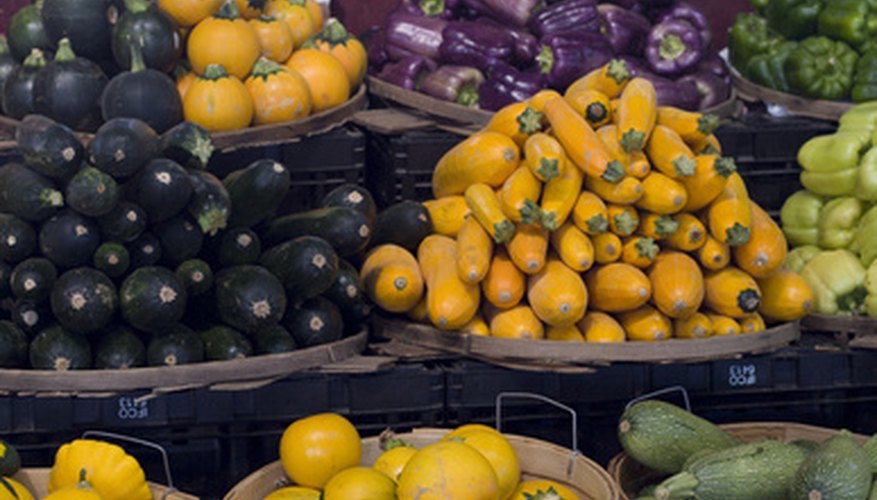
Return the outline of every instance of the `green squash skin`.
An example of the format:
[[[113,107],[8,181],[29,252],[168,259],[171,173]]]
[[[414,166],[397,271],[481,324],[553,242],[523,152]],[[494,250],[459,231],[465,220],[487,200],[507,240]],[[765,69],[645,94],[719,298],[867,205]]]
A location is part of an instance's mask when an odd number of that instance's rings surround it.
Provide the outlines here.
[[[867,453],[849,436],[840,434],[823,443],[820,448],[808,456],[797,472],[789,496],[790,500],[810,500],[817,498],[836,500],[855,500],[867,498],[871,489],[873,473]],[[816,497],[816,493],[821,493],[821,497]]]
[[[120,307],[124,319],[131,325],[140,330],[151,332],[159,332],[168,327],[174,326],[183,316],[186,310],[187,295],[184,287],[171,270],[161,267],[147,266],[135,270],[125,279],[119,291]]]
[[[98,217],[106,214],[113,210],[119,201],[119,189],[115,180],[109,175],[93,167],[85,166],[68,182],[65,193],[67,204],[81,214],[91,217]]]
[[[666,500],[670,494],[669,498],[681,498],[688,493],[693,493],[699,500],[784,500],[790,487],[795,479],[796,472],[806,458],[806,453],[800,447],[771,440],[739,445],[710,454],[690,463],[684,471],[662,482],[655,491],[655,498]]]
[[[174,82],[168,75],[153,69],[141,69],[117,74],[106,86],[100,98],[103,119],[108,120],[121,117],[133,117],[144,121],[158,133],[164,132],[183,120],[182,100]]]
[[[100,331],[113,319],[118,303],[118,297],[115,285],[105,274],[92,268],[82,267],[65,272],[57,280],[52,290],[50,302],[53,313],[60,324],[66,329],[74,333],[85,334],[91,334]]]
[[[7,31],[8,41],[12,55],[19,61],[24,61],[34,48],[47,52],[52,50],[52,45],[46,33],[39,8],[34,3],[23,7],[12,16]]]
[[[131,243],[141,236],[147,227],[147,220],[145,211],[137,205],[128,201],[120,201],[112,211],[105,215],[97,219],[98,224],[101,232],[101,236],[104,241],[123,243]]]
[[[256,233],[248,228],[234,228],[223,232],[219,237],[218,247],[216,250],[216,258],[220,266],[227,267],[251,264],[258,262],[262,252],[261,240]]]
[[[275,245],[299,237],[309,235],[316,236],[324,239],[332,245],[340,257],[351,257],[364,250],[369,243],[373,230],[369,225],[364,215],[356,210],[345,207],[330,207],[286,215],[272,220],[261,234],[263,242],[268,245]]]
[[[48,304],[45,302],[37,302],[26,300],[17,300],[13,305],[10,313],[12,321],[27,334],[29,338],[33,338],[36,334],[52,324],[54,319]]]
[[[19,61],[9,52],[8,47],[5,43],[5,40],[0,40],[0,92],[1,94],[6,81],[10,78],[10,77],[20,66]]]
[[[377,206],[371,193],[364,187],[354,184],[344,184],[335,188],[324,196],[321,205],[322,208],[335,207],[345,207],[355,209],[364,215],[370,227],[374,227],[376,222],[377,212]]]
[[[11,298],[12,294],[10,285],[9,284],[9,279],[11,275],[13,269],[11,265],[0,259],[0,301],[3,301],[4,299]]]
[[[199,255],[203,244],[204,236],[197,224],[188,214],[181,214],[154,226],[153,231],[161,243],[162,251],[162,258],[168,263],[174,266]]]
[[[135,269],[157,265],[162,257],[162,248],[161,243],[156,236],[149,232],[143,232],[137,239],[126,246],[128,250],[131,262],[130,269]]]
[[[339,262],[339,269],[334,282],[322,295],[334,303],[341,312],[347,329],[346,333],[355,333],[350,330],[355,328],[367,318],[371,309],[359,278],[359,272],[347,261],[342,258]]]
[[[40,257],[32,257],[25,260],[16,265],[10,277],[10,285],[16,298],[41,302],[48,297],[58,276],[56,267],[48,259]]]
[[[342,338],[344,329],[343,320],[338,308],[330,301],[322,297],[317,297],[290,308],[287,312],[282,324],[291,334],[297,345],[303,348],[325,344],[337,341]]]
[[[205,169],[215,149],[213,145],[211,136],[207,130],[196,124],[184,121],[176,125],[162,134],[160,138],[160,153],[165,157],[174,161],[188,169]]]
[[[306,299],[318,296],[330,288],[338,273],[339,259],[333,248],[326,240],[313,236],[303,236],[272,247],[265,251],[260,259],[260,264],[277,276],[283,284],[291,301]]]
[[[63,37],[69,37],[74,49],[80,56],[94,60],[102,60],[110,57],[110,47],[111,27],[107,15],[108,3],[101,0],[45,0],[42,11],[42,18],[47,35],[49,39],[56,42]]]
[[[88,148],[88,153],[91,164],[118,180],[124,180],[133,176],[151,160],[159,154],[159,136],[150,126],[141,120],[125,117],[108,120],[98,129]]]
[[[129,70],[131,66],[130,44],[136,41],[143,45],[142,49],[144,62],[147,67],[166,73],[171,72],[178,63],[182,51],[180,35],[173,20],[155,5],[150,5],[145,11],[139,12],[126,11],[119,19],[113,27],[112,38],[112,48],[113,56],[118,66],[124,70]]]
[[[411,200],[407,200],[392,205],[378,213],[369,247],[373,248],[383,244],[395,244],[403,247],[415,254],[420,243],[433,232],[433,225],[428,210],[420,203]]]
[[[98,341],[95,347],[94,361],[96,369],[126,369],[146,366],[146,347],[142,340],[129,327],[118,325],[108,329]]]
[[[142,168],[137,176],[126,185],[126,193],[131,201],[135,202],[146,212],[149,223],[154,224],[167,220],[181,213],[188,205],[192,192],[192,186],[187,172],[179,165],[172,161],[164,159],[154,159]]]
[[[621,417],[618,428],[618,438],[626,453],[642,464],[655,470],[668,473],[679,472],[688,458],[697,451],[706,448],[721,450],[738,444],[737,440],[719,427],[674,405],[660,401],[650,400],[637,403],[628,408]]]
[[[93,261],[93,266],[111,278],[118,278],[125,274],[130,266],[130,256],[127,249],[122,244],[111,242],[106,242],[100,245],[95,253]]]
[[[249,340],[237,330],[224,326],[215,326],[211,328],[203,331],[199,334],[204,344],[206,361],[221,361],[246,358],[253,355],[253,347]]]
[[[39,232],[39,242],[40,252],[60,268],[72,268],[82,266],[91,263],[94,253],[100,244],[100,235],[99,228],[93,219],[87,218],[69,209],[64,209],[43,223]]]
[[[0,103],[4,114],[13,119],[20,120],[34,112],[33,88],[36,77],[40,70],[45,64],[45,60],[41,54],[38,58],[20,66],[9,75],[0,90]]]
[[[229,195],[232,205],[232,213],[228,222],[230,227],[251,227],[265,220],[277,211],[289,191],[291,184],[290,172],[285,166],[272,160],[263,159],[255,162],[242,169],[231,172],[223,179],[223,183]]]
[[[92,368],[92,354],[90,344],[84,336],[67,331],[57,324],[46,328],[36,335],[30,346],[30,361],[32,368],[43,370],[54,370],[59,371]]]
[[[175,274],[180,281],[185,287],[189,297],[194,297],[206,293],[212,289],[214,282],[214,275],[210,266],[206,261],[199,259],[190,259],[180,264],[176,269]]]
[[[8,214],[0,213],[0,260],[14,264],[20,262],[33,254],[37,246],[37,234],[32,225],[26,221],[12,214]]]
[[[52,180],[18,163],[8,163],[0,167],[0,212],[10,213],[30,222],[39,222],[47,219],[58,212],[64,204],[63,194],[56,187]]]
[[[280,325],[275,326],[261,330],[251,335],[251,337],[256,354],[260,355],[280,353],[294,351],[298,347],[295,341],[287,329]]]
[[[65,181],[73,177],[79,170],[85,157],[85,150],[81,143],[72,130],[63,124],[54,121],[44,116],[36,115],[28,115],[21,122],[16,131],[16,139],[21,154],[26,164],[35,171],[55,180]]]
[[[63,60],[63,51],[60,47],[54,60],[50,62],[38,73],[34,82],[34,101],[35,111],[77,131],[94,133],[102,122],[99,100],[108,83],[108,79],[102,68],[90,60],[83,57],[75,57],[70,60]]]
[[[199,335],[184,325],[178,324],[170,328],[167,333],[154,335],[147,346],[147,362],[149,366],[175,366],[202,362],[205,358],[204,345]]]
[[[188,173],[193,189],[192,197],[187,206],[187,211],[196,221],[205,235],[213,236],[227,227],[229,217],[232,209],[231,200],[227,191],[221,180],[209,172],[194,169],[190,169]]]
[[[17,473],[21,468],[21,459],[17,449],[4,440],[0,440],[0,476],[8,477]]]
[[[259,266],[247,265],[227,268],[217,273],[215,279],[216,304],[222,321],[228,325],[246,333],[252,333],[279,323],[283,316],[287,306],[287,296],[280,280],[266,268]]]
[[[27,364],[28,358],[28,340],[26,335],[17,325],[10,321],[2,320],[0,323],[0,368],[23,368]],[[0,460],[0,471],[2,471],[2,460]]]

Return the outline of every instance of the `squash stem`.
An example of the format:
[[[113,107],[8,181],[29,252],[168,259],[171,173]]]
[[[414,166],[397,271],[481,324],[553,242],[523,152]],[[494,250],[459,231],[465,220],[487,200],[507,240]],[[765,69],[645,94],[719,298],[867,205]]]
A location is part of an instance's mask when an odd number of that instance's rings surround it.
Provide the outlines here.
[[[0,55],[5,55],[10,53],[10,51],[8,43],[7,38],[4,34],[0,34]]]
[[[124,0],[125,9],[130,12],[135,13],[140,13],[144,12],[149,9],[151,3],[147,0]]]
[[[344,25],[336,18],[330,18],[327,23],[321,35],[321,38],[329,42],[333,45],[344,43],[350,38],[350,34]]]
[[[75,59],[76,55],[73,50],[69,38],[64,37],[58,43],[58,49],[55,55],[55,61],[67,62]]]
[[[258,78],[267,79],[271,75],[275,74],[283,70],[281,66],[275,62],[263,56],[255,64],[252,71],[252,76]]]
[[[203,79],[215,81],[229,76],[226,70],[222,65],[218,64],[209,64],[205,70],[202,76]]]
[[[138,41],[130,40],[131,64],[130,72],[134,73],[142,71],[146,68],[142,52],[142,39]]]
[[[727,157],[720,157],[715,160],[714,164],[714,168],[719,175],[725,178],[729,177],[732,174],[737,171],[736,165],[733,158]]]
[[[632,76],[626,62],[621,59],[613,59],[608,64],[606,74],[619,84],[631,79]]]
[[[38,12],[42,12],[43,6],[45,2],[45,0],[35,0],[33,4],[33,5],[36,9]]]
[[[699,485],[699,481],[692,473],[683,471],[669,478],[659,485],[654,494],[656,499],[661,500],[667,500],[671,498],[680,498],[692,496],[694,490]]]
[[[43,53],[40,49],[34,48],[25,60],[23,65],[30,68],[35,68],[44,67],[47,63]]]
[[[419,5],[420,9],[428,16],[437,16],[443,13],[445,9],[445,0],[420,0]]]
[[[236,20],[240,18],[240,13],[234,0],[227,0],[215,15],[213,17],[220,19],[228,20],[232,21]]]

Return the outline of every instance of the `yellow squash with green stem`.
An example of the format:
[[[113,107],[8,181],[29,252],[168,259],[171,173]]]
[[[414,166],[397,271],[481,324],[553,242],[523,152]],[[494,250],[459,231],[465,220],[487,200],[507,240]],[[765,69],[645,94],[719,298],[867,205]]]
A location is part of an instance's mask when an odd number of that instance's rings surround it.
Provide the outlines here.
[[[418,249],[418,261],[426,284],[427,306],[430,321],[441,330],[457,330],[468,323],[477,313],[480,303],[480,289],[478,285],[467,284],[460,279],[455,265],[447,265],[456,260],[456,242],[452,239],[444,236],[432,235],[423,240]]]
[[[498,132],[483,131],[475,134],[458,143],[442,156],[436,165],[432,179],[433,192],[436,198],[454,195],[463,194],[471,184],[484,183],[492,187],[500,187],[518,166],[520,161],[518,146],[508,136]]]

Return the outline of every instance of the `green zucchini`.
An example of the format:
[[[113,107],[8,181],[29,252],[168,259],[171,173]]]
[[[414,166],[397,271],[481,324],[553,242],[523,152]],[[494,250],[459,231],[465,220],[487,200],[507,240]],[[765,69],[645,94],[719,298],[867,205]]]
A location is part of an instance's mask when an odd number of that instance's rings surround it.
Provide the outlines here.
[[[237,330],[224,326],[215,326],[199,333],[204,344],[205,352],[205,356],[208,361],[222,361],[249,357],[253,355],[253,347],[249,340]]]
[[[4,440],[0,440],[0,476],[7,477],[15,475],[21,468],[21,459],[18,450],[13,446]]]
[[[78,138],[71,129],[44,116],[31,113],[23,118],[16,130],[16,140],[19,152],[27,165],[35,171],[52,179],[65,181],[71,178],[80,168],[85,158],[85,150]]]
[[[788,498],[792,500],[858,500],[867,498],[871,489],[873,473],[867,453],[843,430],[839,435],[833,437],[822,444],[820,448],[810,454],[797,471]]]
[[[59,277],[52,288],[50,301],[52,312],[60,324],[66,329],[74,333],[89,334],[99,331],[107,325],[114,316],[118,302],[118,298],[115,285],[106,275],[95,269],[82,267],[65,272]]]
[[[64,196],[56,187],[52,180],[18,163],[10,162],[0,168],[0,212],[11,213],[25,220],[33,222],[43,221],[57,212],[64,204]]]
[[[28,350],[28,339],[26,335],[15,323],[3,319],[0,323],[0,368],[23,368],[27,362]]]
[[[685,470],[667,479],[659,485],[655,492],[655,498],[662,500],[681,498],[696,498],[700,500],[786,500],[789,489],[795,480],[796,472],[806,458],[806,454],[800,447],[772,440],[765,440],[760,442],[737,445],[708,455],[689,464]]]
[[[39,233],[39,245],[41,253],[60,268],[73,268],[91,263],[94,253],[101,242],[99,227],[93,220],[69,209],[65,209],[50,218],[42,224]]]
[[[257,161],[242,169],[231,172],[222,180],[231,199],[232,209],[229,225],[233,227],[247,227],[255,225],[263,221],[275,213],[280,206],[290,189],[291,181],[289,170],[283,165],[272,160],[264,159]]]
[[[336,207],[345,207],[354,209],[362,213],[371,227],[374,227],[377,215],[377,207],[373,197],[367,189],[361,186],[354,184],[344,184],[335,188],[325,195],[322,201],[321,208]]]
[[[151,161],[139,171],[138,175],[126,184],[126,193],[128,198],[136,203],[146,212],[149,223],[154,224],[170,219],[184,210],[187,206],[192,194],[192,184],[187,171],[171,160],[158,158]]]
[[[124,243],[129,243],[135,241],[145,230],[147,226],[147,220],[146,213],[140,206],[128,201],[120,201],[109,213],[97,219],[103,240]]]
[[[0,213],[0,259],[9,263],[17,263],[32,255],[36,249],[37,245],[37,234],[32,225],[23,219],[11,214]]]
[[[255,352],[260,355],[267,354],[273,354],[292,351],[297,348],[296,342],[286,328],[281,325],[275,325],[275,326],[263,329],[251,335]]]
[[[259,259],[262,253],[261,242],[257,234],[249,228],[232,228],[222,233],[219,237],[217,245],[215,258],[222,267],[229,267],[238,265],[255,264]]]
[[[200,252],[203,244],[204,236],[197,224],[188,214],[181,214],[154,226],[153,231],[160,241],[162,250],[162,257],[167,262],[173,265],[177,265],[185,261],[196,257]]]
[[[339,269],[334,282],[322,295],[332,301],[339,309],[342,314],[347,332],[352,334],[351,329],[356,328],[367,318],[371,308],[368,302],[359,278],[359,274],[355,267],[344,259],[339,259]]]
[[[407,249],[415,255],[420,242],[433,232],[433,226],[428,210],[420,203],[414,201],[406,200],[390,206],[378,213],[372,238],[369,244],[371,248],[384,244],[395,244]]]
[[[315,236],[325,239],[334,247],[339,256],[344,257],[352,256],[365,249],[369,243],[372,231],[365,216],[357,210],[345,207],[331,207],[288,215],[274,219],[267,226],[262,234],[263,244],[274,245],[303,236]]]
[[[188,173],[193,189],[192,196],[187,207],[187,211],[197,222],[203,233],[212,236],[226,227],[231,211],[231,200],[228,192],[222,182],[215,176],[209,172],[200,170],[190,169]]]
[[[330,301],[322,297],[315,297],[290,308],[283,320],[283,325],[290,333],[298,346],[305,348],[335,342],[342,338],[344,329],[343,320],[338,308]]]
[[[650,400],[637,403],[629,407],[621,417],[618,428],[618,439],[627,454],[643,465],[662,472],[673,473],[679,472],[690,455],[704,448],[720,450],[733,446],[739,442],[719,427],[674,405],[659,400]]]
[[[150,232],[144,232],[136,239],[127,245],[127,249],[130,257],[130,268],[135,269],[157,265],[162,257],[162,245],[158,238]]]
[[[57,269],[48,259],[41,257],[32,257],[23,261],[16,265],[11,274],[9,283],[15,297],[19,299],[25,299],[39,302],[44,300],[48,297],[57,278]]]
[[[12,321],[18,326],[30,337],[32,337],[54,322],[54,319],[48,305],[45,301],[41,302],[20,299],[13,303],[10,313]]]
[[[94,363],[96,369],[126,369],[146,366],[146,348],[143,342],[129,327],[119,325],[109,329],[99,340],[95,348]]]
[[[93,262],[94,267],[111,278],[116,278],[120,277],[126,273],[130,266],[130,256],[128,251],[121,243],[105,242],[99,246],[94,255]]]
[[[183,285],[171,270],[165,268],[149,266],[140,268],[131,273],[123,282],[119,291],[119,300],[122,316],[129,324],[140,330],[151,332],[161,332],[167,327],[173,326],[185,315],[187,295]]]
[[[147,347],[147,362],[149,366],[174,366],[195,363],[204,362],[204,347],[203,342],[198,334],[184,325],[176,324],[168,328],[165,333],[153,336]]]
[[[91,163],[101,170],[115,178],[121,180],[130,178],[158,154],[159,145],[157,133],[147,124],[141,120],[134,118],[114,118],[107,121],[98,129],[89,145],[89,154]]]
[[[92,365],[92,354],[90,344],[84,336],[67,331],[59,325],[52,325],[39,332],[31,342],[29,352],[31,366],[35,369],[63,371],[78,369],[89,369]]]
[[[213,145],[211,136],[207,130],[200,126],[191,122],[184,121],[164,132],[160,137],[160,151],[163,156],[176,162],[186,168],[205,169],[215,149]]]
[[[273,247],[266,250],[260,259],[260,264],[266,268],[279,278],[287,292],[290,301],[315,297],[326,291],[335,280],[338,271],[339,259],[331,245],[321,238],[310,236],[303,236]]]
[[[2,305],[4,300],[12,296],[11,288],[9,282],[11,275],[13,269],[11,265],[0,259],[0,305]],[[0,311],[4,308],[0,307]]]
[[[117,205],[119,198],[119,191],[116,181],[106,173],[93,167],[85,166],[68,182],[65,192],[65,198],[69,206],[81,214],[91,217],[97,217],[108,214]]]
[[[281,281],[267,269],[260,266],[246,265],[227,268],[217,273],[215,277],[216,304],[221,318],[226,324],[247,333],[252,333],[279,323],[287,307],[287,297]]]
[[[193,297],[208,292],[213,286],[214,280],[214,276],[209,264],[203,260],[199,259],[191,259],[181,263],[175,270],[176,276],[185,287],[189,297]]]

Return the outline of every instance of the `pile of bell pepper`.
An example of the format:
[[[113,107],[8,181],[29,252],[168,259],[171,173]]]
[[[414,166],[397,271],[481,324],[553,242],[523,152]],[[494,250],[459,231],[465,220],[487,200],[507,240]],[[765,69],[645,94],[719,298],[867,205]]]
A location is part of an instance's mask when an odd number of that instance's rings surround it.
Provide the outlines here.
[[[833,134],[815,137],[802,146],[798,154],[798,162],[803,170],[799,178],[806,189],[797,192],[787,199],[781,211],[783,230],[790,244],[795,247],[788,255],[786,266],[801,273],[813,290],[816,301],[814,312],[835,315],[865,315],[877,317],[877,204],[877,102],[856,105],[841,117],[838,130]]]
[[[877,99],[877,2],[869,0],[749,0],[756,12],[739,14],[729,34],[729,52],[731,63],[740,73],[753,82],[772,89],[816,99],[866,101]]]
[[[487,110],[497,110],[511,103],[525,100],[542,89],[563,90],[580,77],[616,58],[623,59],[632,75],[647,78],[655,86],[659,104],[693,110],[709,108],[729,99],[731,86],[728,66],[712,46],[712,35],[705,15],[692,5],[672,0],[613,0],[598,5],[597,0],[402,0],[398,8],[389,15],[383,27],[372,39],[369,52],[370,73],[383,81],[441,99]]]

